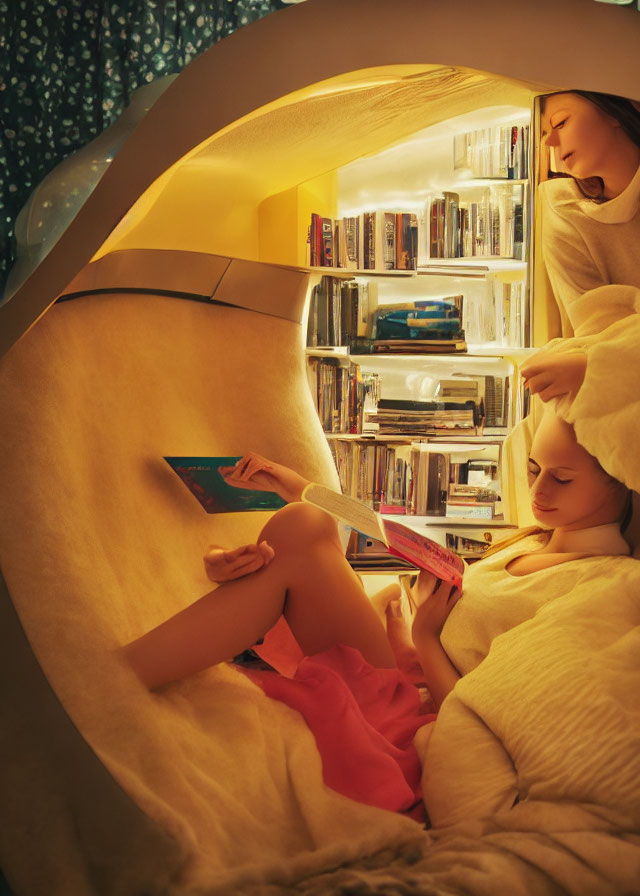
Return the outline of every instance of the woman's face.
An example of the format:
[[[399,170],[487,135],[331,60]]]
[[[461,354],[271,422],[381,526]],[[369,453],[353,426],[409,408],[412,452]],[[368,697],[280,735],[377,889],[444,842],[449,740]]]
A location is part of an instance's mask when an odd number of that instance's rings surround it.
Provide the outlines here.
[[[528,481],[533,513],[538,522],[546,528],[562,528],[568,530],[587,528],[617,521],[621,517],[626,497],[626,488],[606,474],[592,456],[577,443],[572,428],[553,414],[546,413],[534,437],[528,464]]]
[[[608,115],[587,99],[579,95],[571,93],[561,93],[547,97],[545,101],[543,120],[543,133],[547,146],[554,148],[556,166],[562,171],[580,179],[584,179],[596,176],[603,177],[612,163],[612,151],[621,132],[620,126],[616,119]]]

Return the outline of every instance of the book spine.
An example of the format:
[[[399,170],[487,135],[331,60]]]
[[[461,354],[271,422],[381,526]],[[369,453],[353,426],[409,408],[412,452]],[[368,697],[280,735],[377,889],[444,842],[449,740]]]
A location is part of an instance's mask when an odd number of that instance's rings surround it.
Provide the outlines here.
[[[333,225],[333,240],[334,256],[333,263],[336,268],[344,268],[344,226],[342,220],[336,220]]]
[[[429,256],[432,258],[436,258],[440,257],[439,253],[438,238],[438,209],[437,200],[433,200],[430,205],[429,228]]]
[[[449,455],[434,453],[426,454],[428,467],[427,474],[426,515],[441,516],[445,515],[449,481]]]
[[[375,269],[376,260],[375,255],[375,214],[372,212],[365,212],[363,215],[364,244],[363,242],[364,254],[364,269],[369,270]]]
[[[351,216],[343,219],[345,246],[343,267],[350,269],[357,269],[359,265],[359,218]]]
[[[445,208],[444,219],[444,224],[445,228],[444,237],[444,258],[453,258],[458,257],[459,251],[458,206],[459,208],[459,194],[451,192],[444,192],[444,199]]]
[[[333,246],[333,224],[332,219],[323,217],[321,220],[321,251],[320,262],[321,266],[325,266],[332,267],[334,263]]]
[[[395,268],[396,250],[396,222],[394,213],[385,212],[383,215],[384,222],[383,227],[383,266],[384,270],[392,270]]]

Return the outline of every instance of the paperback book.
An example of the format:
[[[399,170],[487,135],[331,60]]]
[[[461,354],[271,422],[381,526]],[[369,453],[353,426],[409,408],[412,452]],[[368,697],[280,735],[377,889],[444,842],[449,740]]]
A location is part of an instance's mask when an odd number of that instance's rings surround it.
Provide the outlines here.
[[[164,456],[166,461],[207,513],[222,513],[256,511],[268,511],[278,509],[286,503],[280,496],[272,492],[236,488],[227,484],[219,472],[219,467],[232,466],[240,460],[241,456],[229,457],[174,457]]]
[[[385,520],[380,514],[361,502],[355,499],[314,483],[309,483],[303,491],[302,500],[324,510],[353,529],[383,544],[389,553],[409,562],[419,569],[425,569],[440,579],[460,587],[465,567],[465,563],[458,555],[403,523],[397,520]]]

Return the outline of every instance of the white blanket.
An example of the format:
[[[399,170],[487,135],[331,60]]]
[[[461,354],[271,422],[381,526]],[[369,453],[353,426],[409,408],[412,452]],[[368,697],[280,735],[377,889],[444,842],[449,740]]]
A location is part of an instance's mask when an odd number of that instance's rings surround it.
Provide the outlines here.
[[[535,573],[541,592],[533,597],[524,577],[504,578],[504,564],[528,545],[516,544],[472,569],[471,589],[494,587],[493,598],[513,603],[525,621],[496,637],[485,659],[456,685],[427,736],[418,737],[424,761],[423,779],[426,803],[434,824],[418,854],[391,862],[387,868],[343,869],[294,891],[305,894],[344,892],[359,894],[384,893],[492,896],[496,894],[599,896],[627,896],[640,890],[640,703],[637,692],[640,669],[640,562],[627,557],[591,558]],[[465,646],[464,664],[485,652],[489,635],[480,628]]]

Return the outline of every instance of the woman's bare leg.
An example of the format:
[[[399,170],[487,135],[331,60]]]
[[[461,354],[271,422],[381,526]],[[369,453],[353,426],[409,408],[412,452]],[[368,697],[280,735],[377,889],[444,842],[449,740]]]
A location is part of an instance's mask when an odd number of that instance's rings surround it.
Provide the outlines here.
[[[184,677],[232,657],[258,641],[283,614],[305,655],[311,655],[340,643],[358,648],[368,662],[379,667],[395,667],[395,659],[377,612],[372,606],[358,578],[346,561],[333,517],[306,504],[290,504],[274,515],[259,536],[274,548],[275,556],[269,565],[250,575],[219,586],[167,621],[124,648],[125,655],[143,682],[151,688]]]

